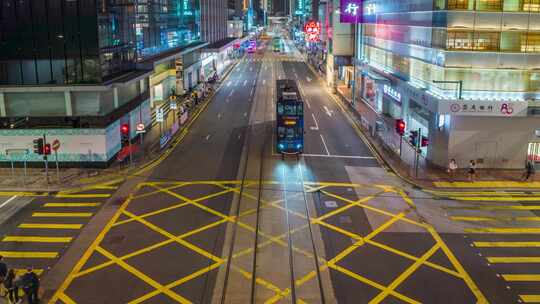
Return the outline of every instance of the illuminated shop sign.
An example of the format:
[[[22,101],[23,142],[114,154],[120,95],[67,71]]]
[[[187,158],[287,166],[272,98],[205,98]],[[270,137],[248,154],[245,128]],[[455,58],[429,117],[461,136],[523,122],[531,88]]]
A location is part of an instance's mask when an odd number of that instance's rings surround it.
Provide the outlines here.
[[[388,85],[384,84],[383,89],[384,94],[401,103],[401,93],[400,93],[392,87]]]
[[[304,29],[306,41],[311,42],[315,42],[319,41],[320,33],[320,23],[313,21],[309,21],[305,24]]]
[[[296,2],[297,6],[295,12],[296,15],[303,15],[304,13],[304,3],[303,1],[305,0],[297,0]]]
[[[448,102],[440,101],[438,112],[454,115],[475,116],[503,116],[507,117],[518,116],[526,116],[527,112],[528,102],[489,101],[462,101]]]
[[[362,0],[340,0],[340,23],[362,23]]]

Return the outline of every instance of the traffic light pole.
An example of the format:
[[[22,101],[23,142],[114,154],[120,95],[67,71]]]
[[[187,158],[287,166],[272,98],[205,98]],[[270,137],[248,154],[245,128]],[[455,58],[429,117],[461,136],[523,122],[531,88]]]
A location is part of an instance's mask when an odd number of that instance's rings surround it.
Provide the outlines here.
[[[48,164],[48,159],[47,154],[44,154],[45,169],[46,177],[46,181],[48,185],[49,183]],[[44,133],[43,136],[43,142],[44,152],[47,143],[46,139],[46,135]]]
[[[421,152],[420,145],[421,145],[422,131],[420,127],[418,130],[418,140],[416,141],[415,152],[415,177],[418,177],[419,157]]]

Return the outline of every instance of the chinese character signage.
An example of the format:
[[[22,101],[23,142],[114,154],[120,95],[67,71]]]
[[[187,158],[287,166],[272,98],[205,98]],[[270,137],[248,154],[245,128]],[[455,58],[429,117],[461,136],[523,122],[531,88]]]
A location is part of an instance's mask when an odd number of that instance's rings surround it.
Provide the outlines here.
[[[527,102],[517,102],[495,101],[452,101],[454,102],[446,101],[440,101],[438,112],[441,113],[455,115],[482,116],[504,116],[508,117],[515,116],[526,116],[528,104]]]
[[[362,23],[362,0],[340,0],[340,23]]]
[[[305,24],[304,29],[306,41],[311,42],[315,42],[319,41],[320,33],[320,23],[313,21],[309,21]]]

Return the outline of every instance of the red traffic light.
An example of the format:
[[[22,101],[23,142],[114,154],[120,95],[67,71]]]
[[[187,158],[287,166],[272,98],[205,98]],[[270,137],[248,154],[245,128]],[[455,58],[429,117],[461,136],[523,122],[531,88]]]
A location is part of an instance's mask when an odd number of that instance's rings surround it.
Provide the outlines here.
[[[429,140],[426,136],[422,136],[421,139],[421,147],[425,147],[429,145]]]
[[[46,155],[50,155],[51,153],[51,145],[47,143],[47,144],[44,145],[43,150],[43,154]]]
[[[128,134],[129,130],[129,126],[128,124],[124,124],[122,125],[121,125],[120,129],[121,133],[125,135]]]
[[[406,125],[403,119],[396,119],[395,124],[395,129],[396,133],[400,135],[402,137],[405,132]]]

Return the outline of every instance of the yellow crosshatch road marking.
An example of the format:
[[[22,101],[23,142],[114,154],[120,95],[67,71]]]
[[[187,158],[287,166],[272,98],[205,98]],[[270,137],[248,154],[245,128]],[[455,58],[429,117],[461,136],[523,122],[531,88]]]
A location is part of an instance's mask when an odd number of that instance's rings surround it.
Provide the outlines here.
[[[90,217],[94,214],[93,213],[87,212],[34,212],[33,214],[32,212],[32,217]]]
[[[520,299],[525,303],[540,303],[540,294],[538,295],[519,295]]]
[[[502,277],[507,281],[536,281],[536,282],[540,281],[540,275],[538,274],[502,274]]]
[[[44,207],[97,207],[101,205],[101,203],[47,203],[42,206]]]
[[[21,251],[0,251],[0,255],[6,258],[55,258],[58,256],[58,252],[43,252]]]
[[[100,194],[97,193],[93,194],[58,194],[54,197],[59,198],[108,198],[112,195],[110,194]]]
[[[229,257],[219,257],[184,239],[225,223],[232,223],[255,234],[255,228],[241,221],[242,217],[254,214],[256,209],[248,209],[240,214],[237,218],[217,211],[203,201],[231,193],[235,193],[256,203],[257,197],[245,192],[241,193],[242,181],[202,181],[192,182],[183,181],[179,182],[148,182],[137,185],[134,194],[143,187],[151,187],[157,190],[134,196],[130,195],[82,257],[65,281],[52,298],[50,303],[60,300],[66,303],[77,303],[68,296],[70,284],[80,277],[116,264],[153,287],[154,290],[136,299],[132,299],[129,303],[142,303],[160,294],[165,294],[178,303],[191,303],[187,299],[170,290],[176,287],[216,269],[232,258],[231,270],[241,274],[244,279],[251,280],[252,274],[239,266],[233,261],[253,252],[253,248],[241,249]],[[390,192],[398,194],[406,205],[414,207],[414,202],[401,190],[393,186],[381,185],[374,186],[345,183],[318,183],[310,182],[303,185],[306,192],[319,191],[323,194],[341,201],[346,204],[319,217],[308,219],[314,224],[319,224],[356,240],[355,244],[347,248],[328,261],[319,256],[320,272],[332,269],[379,290],[379,296],[373,299],[373,304],[382,301],[389,295],[408,303],[420,302],[396,291],[401,283],[423,265],[448,274],[463,280],[477,299],[477,303],[487,303],[482,294],[435,230],[429,225],[407,217],[409,210],[395,214],[380,207],[369,206],[369,202],[377,198],[381,193]],[[208,266],[164,286],[151,277],[128,264],[128,259],[157,249],[175,242],[209,259]],[[389,286],[385,286],[355,273],[337,264],[343,258],[366,243],[410,260],[413,262],[412,266],[398,276]],[[113,255],[100,245],[105,236],[111,228],[135,220],[148,228],[166,237],[167,239],[119,257]],[[387,245],[374,241],[373,238],[396,222],[411,224],[425,229],[435,240],[433,247],[421,257],[417,257]],[[212,223],[177,236],[171,234],[157,224],[146,221],[147,217],[187,206],[191,205],[217,217]],[[387,221],[363,237],[324,221],[351,208],[362,208],[388,217]],[[159,193],[168,195],[178,200],[168,207],[142,214],[135,214],[127,209],[131,201],[136,198],[150,197]],[[353,201],[328,191],[328,187],[369,188],[381,190],[373,194]],[[216,185],[224,190],[195,198],[188,198],[172,190],[182,187],[188,187],[192,185]],[[255,282],[274,294],[264,302],[273,304],[290,295],[290,288],[281,289],[263,277],[257,276]],[[273,244],[288,248],[288,243],[284,240],[288,234],[272,235],[259,230],[259,234],[264,240],[258,245],[258,249]],[[275,208],[305,219],[305,215],[285,208],[282,199],[273,201],[261,201],[261,208]],[[439,249],[449,258],[454,270],[428,261],[429,257]],[[109,259],[101,264],[81,270],[95,250]],[[302,286],[316,277],[316,272],[311,271],[295,281],[296,286]],[[293,246],[292,250],[310,258],[314,257],[311,253]],[[244,181],[244,188],[258,187],[259,181]],[[292,230],[291,235],[306,228],[307,224]],[[281,185],[275,181],[262,181],[267,185]],[[122,213],[129,218],[120,221],[118,220]],[[298,303],[306,303],[302,299],[298,299]],[[63,225],[61,224],[43,224],[47,225]],[[29,225],[44,225],[42,224],[25,224]]]
[[[36,223],[23,223],[18,226],[19,228],[40,229],[81,229],[83,225],[81,224],[56,224]]]
[[[473,242],[474,247],[540,247],[540,242],[515,242],[509,241],[511,242]]]
[[[485,227],[487,228],[470,228],[464,229],[465,234],[466,233],[476,233],[480,234],[482,233],[503,234],[536,234],[540,233],[540,228],[489,228]]]
[[[72,237],[51,237],[29,236],[5,236],[2,240],[2,242],[30,242],[51,243],[68,243],[72,241]]]
[[[540,263],[540,257],[487,257],[488,262],[493,263]]]

